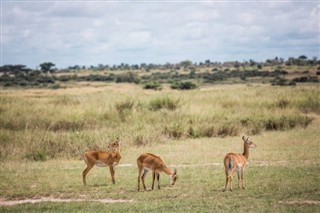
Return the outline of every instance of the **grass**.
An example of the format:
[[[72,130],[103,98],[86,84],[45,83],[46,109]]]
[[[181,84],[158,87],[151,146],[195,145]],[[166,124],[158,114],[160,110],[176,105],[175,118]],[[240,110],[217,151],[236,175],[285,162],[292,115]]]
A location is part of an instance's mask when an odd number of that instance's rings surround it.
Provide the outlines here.
[[[236,187],[233,192],[222,192],[225,179],[222,162],[224,154],[229,151],[242,152],[242,143],[240,137],[234,137],[211,139],[184,140],[178,143],[155,146],[125,149],[123,153],[122,166],[116,167],[116,184],[112,186],[108,168],[95,168],[87,175],[88,187],[82,187],[81,173],[85,166],[84,161],[66,160],[53,160],[44,162],[12,161],[3,162],[0,170],[1,180],[0,194],[7,199],[13,199],[51,197],[66,199],[74,198],[81,198],[90,200],[110,198],[115,199],[133,200],[133,203],[109,204],[102,204],[98,202],[87,202],[55,203],[47,202],[35,204],[25,204],[8,207],[0,206],[1,212],[28,211],[26,212],[53,211],[84,212],[92,210],[99,212],[107,211],[118,212],[126,211],[131,212],[230,212],[300,212],[319,211],[319,204],[288,204],[284,202],[295,201],[319,201],[319,190],[320,172],[317,147],[318,143],[317,127],[313,125],[306,129],[300,128],[296,131],[280,132],[276,134],[269,132],[251,138],[259,147],[251,150],[248,167],[245,174],[246,190],[241,190]],[[137,192],[137,169],[135,163],[136,158],[144,151],[151,151],[161,155],[167,164],[178,169],[179,180],[175,186],[170,187],[168,178],[165,174],[161,175],[161,190],[142,192]],[[150,173],[147,177],[147,188],[150,189],[151,183]],[[308,133],[308,137],[304,136]]]
[[[40,159],[76,158],[87,148],[101,148],[118,136],[130,146],[142,146],[163,143],[172,139],[178,140],[192,138],[238,136],[242,134],[258,135],[266,131],[284,131],[310,125],[315,116],[319,115],[320,101],[320,92],[317,86],[301,86],[290,88],[263,86],[248,86],[244,85],[230,86],[220,86],[189,91],[176,91],[168,89],[161,91],[154,91],[144,90],[137,86],[119,84],[104,86],[99,84],[95,87],[84,85],[80,85],[78,90],[82,92],[78,95],[76,87],[54,90],[3,90],[0,102],[0,137],[1,159],[22,159],[26,158],[37,159],[40,153]],[[16,152],[20,155],[9,155]]]
[[[92,84],[53,90],[2,90],[0,102],[0,201],[5,200],[37,199],[41,198],[82,199],[87,201],[62,203],[56,202],[46,202],[8,206],[0,206],[0,212],[177,212],[320,212],[320,193],[318,185],[320,180],[319,141],[320,118],[319,113],[320,92],[317,85],[299,86],[289,88],[254,85],[218,86],[190,91],[176,91],[165,88],[161,91],[146,90],[130,85],[121,84],[113,85]],[[171,168],[177,167],[179,178],[176,185],[171,188],[167,175],[162,174],[160,178],[162,189],[144,192],[137,192],[137,174],[136,159],[143,152],[150,152],[160,155]],[[82,172],[86,165],[80,157],[86,149],[104,149],[108,143],[118,136],[123,144],[123,156],[116,170],[116,184],[112,185],[108,168],[93,168],[87,176],[88,187],[82,187]],[[222,192],[225,180],[223,158],[227,152],[241,153],[243,146],[241,138],[246,133],[259,147],[250,151],[249,163],[245,175],[246,190],[237,189],[237,179],[233,192]],[[134,200],[131,202],[106,204],[92,201],[96,199]],[[151,188],[151,174],[147,174],[147,189]]]

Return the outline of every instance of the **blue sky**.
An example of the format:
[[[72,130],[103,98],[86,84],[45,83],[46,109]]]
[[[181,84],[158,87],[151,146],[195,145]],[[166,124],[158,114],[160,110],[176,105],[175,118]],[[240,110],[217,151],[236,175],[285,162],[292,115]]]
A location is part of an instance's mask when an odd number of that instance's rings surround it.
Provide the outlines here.
[[[46,0],[24,1],[1,0],[1,65],[10,64],[23,64],[35,69],[40,63],[51,61],[59,68],[76,65],[91,65],[106,64],[110,65],[124,63],[132,64],[149,63],[163,64],[168,63],[177,63],[184,60],[190,60],[194,62],[203,62],[208,59],[212,61],[228,61],[235,60],[242,61],[252,59],[258,61],[263,61],[277,56],[285,58],[305,55],[309,58],[316,57],[320,58],[320,1],[262,1],[133,1],[78,1],[66,0],[54,1]]]

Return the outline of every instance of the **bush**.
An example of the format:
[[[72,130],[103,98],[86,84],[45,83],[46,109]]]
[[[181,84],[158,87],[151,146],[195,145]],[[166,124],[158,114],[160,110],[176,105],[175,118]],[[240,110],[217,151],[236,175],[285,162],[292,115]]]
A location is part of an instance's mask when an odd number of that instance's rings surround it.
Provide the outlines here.
[[[170,138],[177,139],[181,139],[184,134],[184,130],[181,124],[177,123],[172,123],[174,124],[168,125],[166,126],[163,131],[163,134]]]
[[[39,161],[43,162],[47,160],[47,157],[45,152],[41,150],[37,150],[39,151],[36,151],[33,153],[26,155],[26,158],[34,161]]]
[[[293,79],[294,82],[305,83],[310,82],[314,83],[318,83],[319,81],[318,77],[316,76],[301,76],[303,77],[298,77]]]
[[[197,88],[198,86],[192,82],[188,81],[184,81],[186,82],[176,82],[171,85],[172,90],[173,89],[188,90]]]
[[[156,82],[149,82],[145,84],[143,88],[146,89],[161,90],[162,90],[162,87],[160,83]]]
[[[180,101],[179,99],[174,100],[168,97],[161,97],[150,101],[149,105],[149,109],[154,111],[162,109],[174,110],[179,107]]]
[[[278,77],[276,77],[275,80],[271,81],[271,85],[274,86],[295,86],[296,84],[296,82],[294,81],[290,81],[286,79]]]
[[[130,83],[139,83],[141,79],[139,78],[138,74],[130,72],[127,73],[122,75],[118,75],[116,79],[116,82],[119,83],[127,82]]]

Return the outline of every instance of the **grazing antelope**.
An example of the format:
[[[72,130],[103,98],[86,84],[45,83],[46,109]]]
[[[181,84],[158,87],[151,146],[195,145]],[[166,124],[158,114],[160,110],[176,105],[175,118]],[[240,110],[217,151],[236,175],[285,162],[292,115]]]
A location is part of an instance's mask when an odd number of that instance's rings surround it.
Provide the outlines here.
[[[90,170],[94,167],[94,165],[101,167],[104,167],[109,166],[113,184],[115,184],[115,180],[114,176],[115,172],[114,173],[114,168],[119,162],[121,158],[121,152],[120,154],[121,148],[120,143],[118,138],[117,137],[116,141],[108,146],[108,151],[102,151],[90,150],[85,152],[84,155],[84,159],[86,163],[87,167],[86,168],[83,172],[83,184],[86,185],[86,176]]]
[[[142,182],[145,192],[146,188],[144,180],[147,173],[150,169],[152,172],[152,191],[154,187],[155,177],[157,176],[158,185],[158,189],[160,189],[160,185],[159,181],[161,172],[164,172],[170,176],[170,181],[171,185],[174,185],[177,179],[177,170],[171,171],[165,164],[160,157],[150,153],[146,153],[141,155],[140,156],[137,160],[138,170],[139,170],[138,183],[138,192],[140,189],[140,180],[141,178]]]
[[[226,180],[225,187],[223,191],[226,191],[228,183],[229,181],[230,183],[230,191],[232,191],[232,184],[234,173],[237,169],[238,181],[238,186],[240,189],[240,180],[243,189],[245,188],[244,186],[243,179],[245,170],[246,162],[249,156],[249,148],[254,148],[257,146],[250,139],[243,136],[242,139],[244,142],[244,152],[241,154],[229,153],[225,156],[224,161],[225,172],[226,176]]]

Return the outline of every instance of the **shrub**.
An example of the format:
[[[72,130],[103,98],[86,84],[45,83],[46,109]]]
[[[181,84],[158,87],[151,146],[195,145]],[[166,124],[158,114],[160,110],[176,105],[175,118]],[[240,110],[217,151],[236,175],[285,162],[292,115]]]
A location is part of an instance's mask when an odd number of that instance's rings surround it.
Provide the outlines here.
[[[145,84],[143,88],[146,89],[161,90],[162,90],[162,87],[160,83],[156,82],[149,82]]]
[[[296,85],[295,81],[290,81],[286,79],[278,77],[276,77],[275,80],[271,81],[271,85],[274,86],[294,86]]]
[[[294,115],[288,116],[276,116],[265,118],[261,120],[262,124],[263,127],[267,130],[282,130],[291,129],[297,126],[306,127],[312,120],[312,118],[305,116]]]
[[[119,83],[125,82],[132,83],[139,83],[141,79],[139,78],[138,74],[132,72],[128,72],[128,73],[122,75],[118,75],[116,79],[116,82]]]
[[[319,80],[317,76],[301,76],[303,77],[298,77],[293,79],[292,81],[295,82],[303,83],[310,82],[315,83],[319,82]]]
[[[180,99],[178,99],[174,100],[169,97],[165,96],[167,97],[162,97],[151,100],[149,104],[149,109],[154,111],[162,109],[174,110],[178,107],[180,103]]]
[[[176,82],[171,85],[171,88],[174,89],[187,90],[194,89],[198,87],[197,85],[190,81],[187,81],[183,82]]]
[[[173,124],[168,125],[164,128],[163,133],[165,135],[170,138],[179,139],[183,136],[184,132],[184,130],[181,124],[177,123],[173,123]]]
[[[33,153],[26,155],[26,158],[31,160],[44,162],[45,161],[47,160],[46,153],[44,151],[40,150],[36,151]]]

